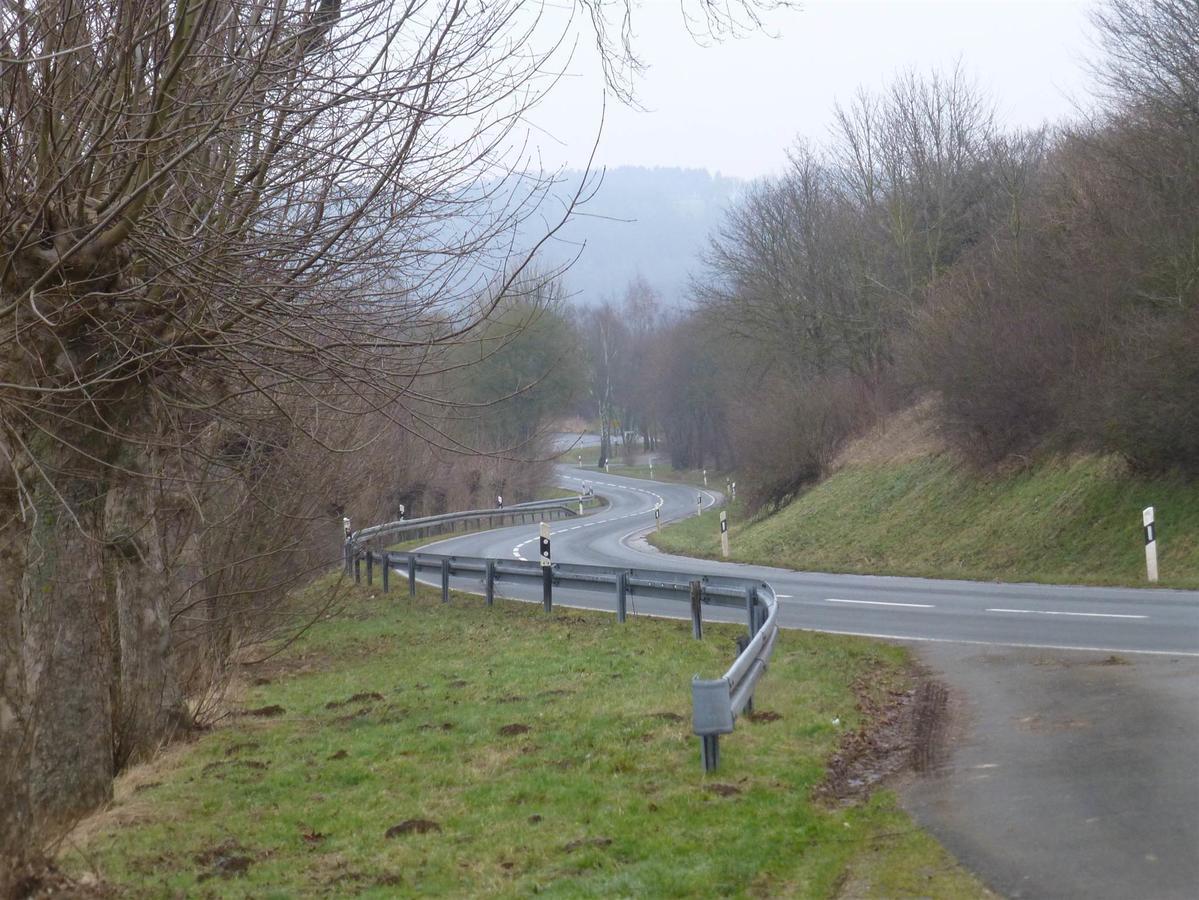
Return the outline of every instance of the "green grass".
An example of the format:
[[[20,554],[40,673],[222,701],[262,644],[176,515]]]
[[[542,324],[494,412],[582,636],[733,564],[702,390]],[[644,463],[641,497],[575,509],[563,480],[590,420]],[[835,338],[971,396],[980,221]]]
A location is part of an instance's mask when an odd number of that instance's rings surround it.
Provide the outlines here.
[[[947,454],[901,463],[849,466],[820,483],[778,513],[747,522],[741,506],[730,508],[730,542],[734,559],[806,570],[996,580],[1146,586],[1141,508],[1155,505],[1159,535],[1159,561],[1163,587],[1199,588],[1199,484],[1178,478],[1142,478],[1129,474],[1118,462],[1091,457],[1049,461],[1020,472],[981,476],[955,463]],[[649,537],[653,544],[672,553],[719,557],[717,518],[685,520]]]
[[[881,692],[905,686],[907,660],[902,649],[863,640],[790,631],[781,637],[757,704],[782,716],[769,724],[744,722],[722,743],[722,770],[706,777],[689,726],[689,679],[694,672],[715,674],[727,667],[737,627],[711,626],[702,643],[691,640],[687,623],[639,618],[619,627],[611,616],[503,602],[488,610],[478,598],[456,595],[448,606],[423,588],[416,600],[343,586],[349,595],[344,612],[321,623],[258,675],[271,678],[242,696],[241,708],[283,707],[277,718],[239,716],[121,780],[113,810],[62,858],[72,872],[92,871],[134,896],[529,896],[835,896],[846,882],[861,896],[973,897],[985,892],[899,810],[891,793],[879,790],[865,803],[827,809],[809,798],[844,730],[859,725],[853,683]],[[434,821],[440,830],[386,837],[389,828],[413,819]],[[506,725],[529,729],[505,736]],[[331,578],[309,590],[329,590]]]

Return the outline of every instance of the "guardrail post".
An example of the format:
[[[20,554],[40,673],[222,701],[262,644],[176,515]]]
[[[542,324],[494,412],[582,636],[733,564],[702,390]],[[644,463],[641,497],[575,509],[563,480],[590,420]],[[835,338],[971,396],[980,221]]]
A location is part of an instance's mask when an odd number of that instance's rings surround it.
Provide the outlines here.
[[[719,735],[703,735],[701,738],[701,756],[703,765],[705,772],[711,772],[717,770],[719,763]]]
[[[628,576],[627,572],[622,570],[616,574],[616,605],[618,622],[623,623],[626,621],[627,613],[627,580]]]
[[[390,552],[384,551],[381,558],[382,564],[382,585],[384,594],[389,593],[390,558]]]
[[[417,579],[416,575],[417,569],[416,553],[410,552],[407,559],[407,566],[410,597],[415,598],[417,590]]]
[[[690,602],[693,636],[697,640],[702,640],[702,613],[701,609],[702,597],[702,586],[701,582],[697,580],[690,581]]]
[[[366,552],[366,564],[367,582],[368,586],[373,586],[373,568],[374,558],[373,553],[369,548]]]
[[[738,651],[738,658],[747,648],[751,639],[750,635],[738,635],[735,640]],[[751,714],[753,711],[753,696],[751,694],[743,709],[746,714]]]
[[[449,557],[444,557],[441,562],[441,581],[442,603],[449,603],[450,562]]]
[[[486,560],[485,583],[485,601],[487,606],[492,606],[494,602],[495,565],[495,560]]]
[[[343,546],[343,563],[345,574],[350,575],[352,568],[353,545],[351,541],[347,539]]]
[[[752,587],[745,587],[745,594],[748,632],[751,638],[756,633],[755,598],[755,589]]]
[[[354,559],[354,575],[356,584],[361,584],[361,557],[355,550]]]

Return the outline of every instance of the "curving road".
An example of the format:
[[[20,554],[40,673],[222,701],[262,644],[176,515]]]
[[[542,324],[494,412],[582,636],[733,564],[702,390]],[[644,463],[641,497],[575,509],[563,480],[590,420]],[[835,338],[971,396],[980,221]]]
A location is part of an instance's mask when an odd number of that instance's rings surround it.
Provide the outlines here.
[[[802,573],[784,569],[700,560],[658,553],[641,538],[654,528],[654,509],[659,506],[663,522],[695,515],[698,496],[707,511],[721,499],[720,493],[690,487],[559,467],[559,482],[570,489],[589,484],[612,504],[607,510],[579,520],[556,523],[551,530],[553,557],[557,562],[680,570],[705,574],[735,573],[771,582],[780,596],[780,620],[783,626],[908,641],[1147,654],[1199,658],[1199,592],[996,583],[873,576]],[[433,553],[525,559],[536,558],[537,526],[520,526],[447,539],[427,546]],[[596,608],[612,609],[607,597],[561,592],[560,602]],[[659,614],[681,614],[677,605],[662,603],[651,610]],[[709,510],[713,529],[717,528],[716,514]],[[465,579],[454,586],[471,588]]]
[[[658,553],[643,540],[659,508],[663,522],[696,514],[697,496],[716,529],[717,492],[560,467],[561,484],[576,489],[589,482],[611,505],[595,515],[551,526],[555,561],[743,575],[769,580],[779,594],[781,625],[910,642],[925,664],[951,685],[956,737],[949,761],[936,773],[907,784],[901,795],[912,814],[991,887],[1008,897],[1177,898],[1199,897],[1199,592],[993,583],[810,573],[676,557]],[[426,544],[430,552],[498,558],[536,558],[537,526],[518,526]],[[555,603],[612,610],[609,592],[570,592],[555,591]],[[631,612],[686,617],[678,603],[631,598]],[[711,607],[704,614],[711,619],[741,620],[734,611]],[[454,588],[478,591],[479,584],[455,578]]]

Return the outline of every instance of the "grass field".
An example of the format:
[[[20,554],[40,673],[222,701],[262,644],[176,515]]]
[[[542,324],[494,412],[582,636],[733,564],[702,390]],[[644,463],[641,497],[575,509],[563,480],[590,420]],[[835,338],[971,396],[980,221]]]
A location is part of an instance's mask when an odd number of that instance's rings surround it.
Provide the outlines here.
[[[619,627],[611,616],[503,602],[488,610],[478,598],[457,595],[445,606],[426,588],[409,601],[402,581],[388,596],[342,585],[345,605],[275,659],[254,670],[228,721],[121,778],[112,809],[82,826],[63,852],[62,863],[75,874],[92,873],[130,896],[294,897],[299,896],[709,896],[714,895],[832,897],[851,889],[853,897],[973,897],[986,892],[903,814],[887,790],[855,804],[818,804],[811,797],[842,737],[862,724],[853,687],[880,697],[907,687],[904,651],[864,640],[791,632],[783,634],[756,703],[778,719],[740,723],[722,743],[722,769],[705,776],[689,725],[691,675],[722,672],[733,654],[734,626],[714,626],[696,643],[686,623],[640,618]],[[309,589],[329,591],[331,577]]]
[[[1052,461],[1019,472],[981,476],[964,469],[945,453],[895,463],[848,465],[776,514],[748,521],[738,505],[730,509],[730,539],[733,559],[805,570],[995,580],[1146,586],[1141,508],[1156,506],[1162,586],[1199,588],[1199,483],[1169,478],[1140,479],[1115,461],[1086,457]],[[718,558],[719,540],[715,517],[685,520],[649,537],[653,544],[671,552]]]

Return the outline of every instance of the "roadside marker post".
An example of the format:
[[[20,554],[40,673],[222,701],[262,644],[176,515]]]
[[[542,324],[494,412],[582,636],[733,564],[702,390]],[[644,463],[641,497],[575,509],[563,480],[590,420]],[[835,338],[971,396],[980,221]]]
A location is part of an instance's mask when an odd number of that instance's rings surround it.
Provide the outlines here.
[[[552,612],[552,572],[550,530],[548,523],[542,521],[540,529],[539,551],[543,585],[543,606],[546,613]]]
[[[722,556],[727,559],[730,554],[729,545],[727,515],[727,511],[722,510],[720,514],[720,529]]]
[[[649,461],[649,472],[650,478],[652,481],[653,477],[654,461],[652,456]]]
[[[626,621],[627,613],[627,597],[628,587],[627,583],[628,575],[627,571],[623,570],[617,573],[616,580],[616,595],[617,617],[618,622],[623,623]]]
[[[580,469],[582,468],[582,458],[581,454],[577,454],[577,459],[578,463],[577,464]]]
[[[697,494],[696,502],[697,506],[697,517],[702,517],[702,494]]]
[[[734,502],[736,499],[736,483],[734,480],[731,484],[731,498]]]
[[[660,531],[660,507],[654,507],[655,522],[655,526],[656,530]]]
[[[703,481],[705,489],[708,485],[708,479],[707,470],[703,468]]]
[[[1148,582],[1154,583],[1158,582],[1157,539],[1155,523],[1155,514],[1154,507],[1150,506],[1143,510],[1143,521]]]

